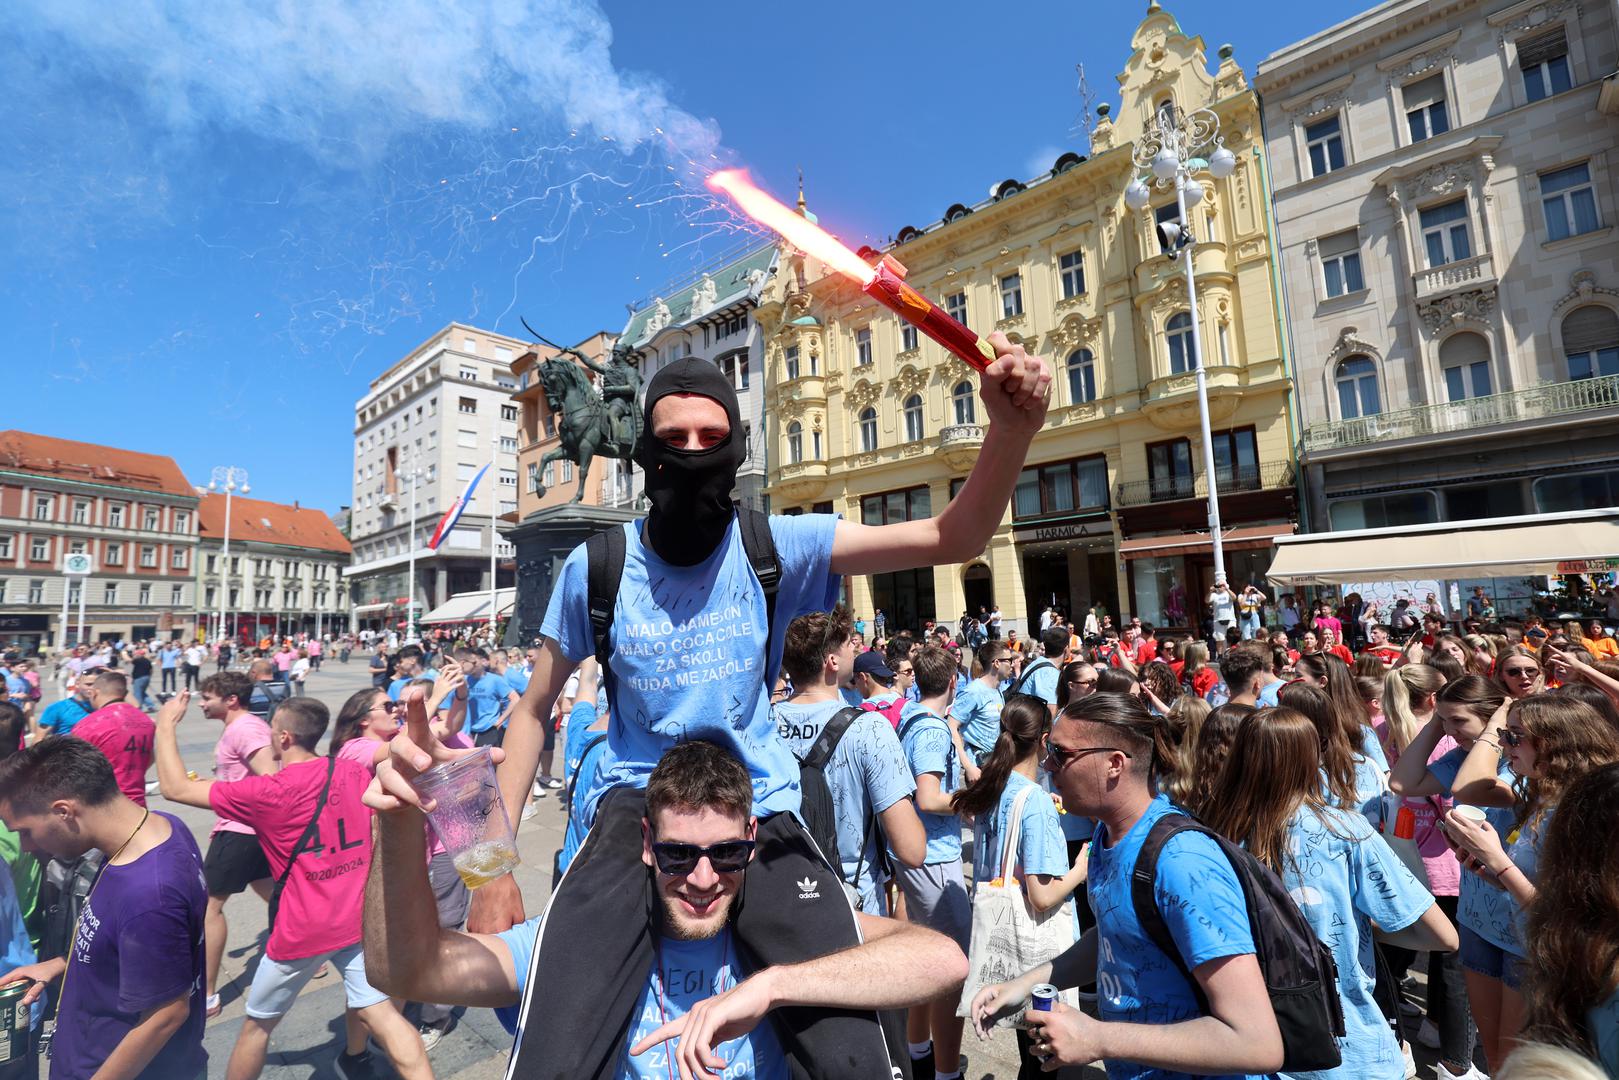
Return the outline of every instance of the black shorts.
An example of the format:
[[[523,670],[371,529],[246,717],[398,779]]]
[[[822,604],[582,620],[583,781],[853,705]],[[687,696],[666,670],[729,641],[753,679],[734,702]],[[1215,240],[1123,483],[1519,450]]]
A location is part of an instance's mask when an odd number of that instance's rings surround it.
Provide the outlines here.
[[[235,895],[244,891],[254,882],[272,877],[271,869],[255,835],[228,831],[222,831],[214,835],[210,842],[204,863],[204,875],[208,895],[216,897]]]
[[[502,746],[506,730],[505,726],[496,726],[477,733],[472,736],[475,747],[498,747]]]

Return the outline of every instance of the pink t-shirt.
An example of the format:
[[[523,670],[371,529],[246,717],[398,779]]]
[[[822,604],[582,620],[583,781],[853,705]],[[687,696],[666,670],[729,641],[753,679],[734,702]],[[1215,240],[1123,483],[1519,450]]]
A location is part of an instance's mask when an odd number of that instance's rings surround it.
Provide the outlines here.
[[[334,764],[329,799],[319,811],[318,831],[287,879],[266,952],[273,960],[285,962],[323,954],[358,943],[361,939],[363,895],[371,854],[371,812],[360,801],[370,778],[364,769],[340,757]],[[278,773],[211,785],[209,802],[217,814],[247,823],[257,834],[274,876],[279,877],[286,869],[295,845],[316,813],[319,794],[326,781],[328,759],[318,758],[286,766]]]
[[[322,652],[322,643],[318,640],[311,639],[306,646],[308,654],[312,657],[320,656]]]
[[[1429,891],[1436,896],[1458,896],[1461,871],[1457,860],[1438,825],[1440,815],[1450,807],[1452,801],[1442,796],[1406,797],[1402,804],[1412,810],[1415,818],[1414,840],[1427,872]],[[1378,720],[1374,726],[1382,742],[1391,770],[1401,755],[1389,739],[1387,720]],[[1457,743],[1448,735],[1441,738],[1428,760],[1430,764],[1457,747]]]
[[[254,775],[248,761],[262,749],[270,745],[272,734],[270,726],[256,715],[244,712],[227,724],[215,750],[214,780],[221,782],[234,782]],[[224,831],[253,835],[254,830],[245,824],[218,815],[210,835]]]
[[[337,754],[340,760],[352,761],[362,766],[369,775],[374,775],[375,767],[374,761],[377,749],[385,744],[362,735],[345,741],[338,749]]]
[[[273,659],[279,671],[285,671],[289,669],[292,663],[296,658],[296,652],[289,650],[283,650],[274,654]]]
[[[142,807],[146,807],[145,778],[153,762],[154,721],[139,708],[126,702],[115,702],[91,713],[72,728],[71,735],[91,743],[103,752],[111,763],[121,792]]]

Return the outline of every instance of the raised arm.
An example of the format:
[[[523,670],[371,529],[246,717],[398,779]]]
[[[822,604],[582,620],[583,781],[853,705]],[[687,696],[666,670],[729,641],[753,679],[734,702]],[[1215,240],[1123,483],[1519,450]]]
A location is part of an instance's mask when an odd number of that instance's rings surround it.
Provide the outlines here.
[[[1399,756],[1389,775],[1389,788],[1397,794],[1404,796],[1441,796],[1449,794],[1444,784],[1428,770],[1427,763],[1444,734],[1442,721],[1436,712],[1405,748],[1399,751]]]
[[[1463,761],[1453,784],[1452,795],[1456,801],[1483,807],[1512,807],[1516,803],[1512,787],[1499,778],[1501,755],[1501,733],[1505,728],[1510,698],[1492,716]]]
[[[882,526],[869,526],[845,520],[838,521],[831,558],[832,573],[858,575],[892,572],[916,567],[964,562],[983,551],[1000,524],[1032,440],[1044,422],[1050,391],[1051,372],[1043,360],[1030,356],[998,332],[987,338],[999,355],[981,378],[981,392],[990,420],[983,447],[960,493],[936,517]]]
[[[183,689],[161,707],[155,717],[154,754],[162,796],[171,801],[205,809],[210,808],[209,791],[215,781],[189,778],[179,751],[177,739],[177,726],[189,703],[191,692]]]

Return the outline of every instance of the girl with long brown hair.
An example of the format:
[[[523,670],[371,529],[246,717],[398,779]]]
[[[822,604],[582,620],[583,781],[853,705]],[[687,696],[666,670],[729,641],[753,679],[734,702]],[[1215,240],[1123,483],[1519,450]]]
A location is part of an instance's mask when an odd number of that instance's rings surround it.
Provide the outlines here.
[[[1373,938],[1416,951],[1455,949],[1456,934],[1427,893],[1360,814],[1330,805],[1322,798],[1319,771],[1312,758],[1320,740],[1318,723],[1285,706],[1259,711],[1242,721],[1228,761],[1203,812],[1206,823],[1246,849],[1280,876],[1319,938],[1332,949],[1338,970],[1338,990],[1344,1007],[1345,1037],[1338,1042],[1343,1062],[1336,1068],[1310,1074],[1319,1078],[1404,1078],[1405,1070],[1401,1047],[1374,996],[1377,979]]]
[[[1201,726],[1211,710],[1208,703],[1187,693],[1175,699],[1165,716],[1160,718],[1155,746],[1159,790],[1168,795],[1173,803],[1185,807],[1192,796],[1195,784],[1194,751]]]
[[[1201,815],[1224,768],[1241,722],[1256,711],[1255,706],[1228,702],[1213,709],[1203,718],[1192,746],[1191,791],[1182,805],[1195,814]]]
[[[1469,1006],[1486,1059],[1492,1068],[1499,1067],[1522,1020],[1522,1001],[1519,992],[1523,951],[1512,925],[1514,903],[1502,890],[1486,884],[1475,874],[1461,874],[1455,918],[1460,928],[1460,955]],[[1460,768],[1491,719],[1510,699],[1496,681],[1479,676],[1466,676],[1441,688],[1432,717],[1402,751],[1390,772],[1390,789],[1406,797],[1451,796]],[[1467,1076],[1472,1056],[1447,1050],[1439,1080]],[[1502,808],[1485,808],[1486,817],[1497,830],[1512,828],[1512,813]],[[1436,749],[1448,735],[1456,747],[1435,757]],[[1503,762],[1498,773],[1510,782],[1511,772]]]
[[[1541,660],[1537,652],[1523,645],[1512,645],[1497,653],[1494,676],[1508,696],[1517,700],[1544,689],[1545,682]]]
[[[1611,842],[1593,842],[1593,838],[1608,837],[1619,818],[1619,763],[1596,768],[1569,784],[1546,831],[1536,897],[1529,911],[1526,942],[1528,960],[1526,1037],[1567,1046],[1602,1062],[1609,1076],[1619,1076],[1619,846]]]
[[[1295,682],[1283,686],[1277,697],[1280,706],[1300,713],[1316,727],[1318,738],[1313,760],[1328,804],[1364,812],[1367,802],[1376,800],[1379,785],[1373,785],[1369,791],[1361,793],[1355,752],[1348,742],[1335,707],[1323,689],[1304,682]]]
[[[1376,732],[1364,721],[1364,710],[1349,667],[1336,656],[1325,653],[1301,658],[1295,667],[1302,681],[1323,690],[1333,704],[1335,714],[1343,728],[1345,738],[1352,751],[1364,756],[1386,774],[1388,770],[1388,764]]]

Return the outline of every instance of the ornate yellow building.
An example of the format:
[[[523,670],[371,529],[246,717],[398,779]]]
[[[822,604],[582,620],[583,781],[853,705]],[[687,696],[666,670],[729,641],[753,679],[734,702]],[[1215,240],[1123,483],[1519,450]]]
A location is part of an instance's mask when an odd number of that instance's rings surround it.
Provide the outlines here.
[[[1294,443],[1256,96],[1227,47],[1211,76],[1201,38],[1188,37],[1155,3],[1137,30],[1122,74],[1119,116],[1102,105],[1089,159],[1065,153],[1046,176],[1002,182],[981,204],[952,206],[933,225],[900,229],[892,253],[910,269],[908,281],[979,332],[1000,330],[1053,364],[1056,382],[1048,424],[1035,440],[1011,505],[983,555],[969,563],[850,580],[850,601],[859,613],[883,609],[891,627],[958,619],[964,609],[999,603],[1008,625],[1026,630],[1048,603],[1077,618],[1092,603],[1163,626],[1193,625],[1213,577],[1183,265],[1160,251],[1155,222],[1177,217],[1174,191],[1155,191],[1152,205],[1136,213],[1124,203],[1124,188],[1138,173],[1131,151],[1164,102],[1212,110],[1239,165],[1225,181],[1203,178],[1208,194],[1192,211],[1199,306],[1229,574],[1239,586],[1268,567],[1272,536],[1292,531]],[[775,511],[833,510],[878,524],[932,514],[953,495],[982,445],[984,413],[975,373],[815,260],[789,250],[755,314],[767,338],[770,494]]]

